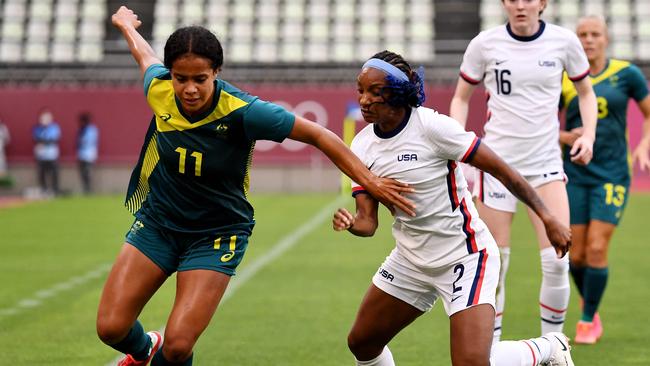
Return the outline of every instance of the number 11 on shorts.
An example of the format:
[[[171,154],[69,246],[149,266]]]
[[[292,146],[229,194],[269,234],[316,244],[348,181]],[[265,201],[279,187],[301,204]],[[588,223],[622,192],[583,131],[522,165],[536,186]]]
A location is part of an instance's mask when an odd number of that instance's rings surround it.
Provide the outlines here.
[[[222,263],[223,262],[227,262],[233,258],[235,253],[237,235],[230,236],[229,249],[221,258]],[[219,250],[220,250],[221,244],[221,238],[217,238],[214,242],[214,249]]]

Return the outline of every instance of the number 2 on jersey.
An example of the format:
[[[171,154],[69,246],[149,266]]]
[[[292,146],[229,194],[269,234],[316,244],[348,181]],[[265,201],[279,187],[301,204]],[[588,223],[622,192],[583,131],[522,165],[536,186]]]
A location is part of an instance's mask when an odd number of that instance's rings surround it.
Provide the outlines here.
[[[185,168],[187,153],[187,149],[185,148],[179,147],[174,150],[179,153],[179,173],[185,174]],[[189,155],[195,159],[195,176],[201,176],[202,153],[194,151]]]

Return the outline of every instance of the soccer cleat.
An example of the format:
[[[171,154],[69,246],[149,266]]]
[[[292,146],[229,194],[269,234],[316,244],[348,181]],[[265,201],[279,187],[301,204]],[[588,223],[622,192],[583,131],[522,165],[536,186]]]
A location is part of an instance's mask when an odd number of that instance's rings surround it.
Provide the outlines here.
[[[160,333],[156,331],[152,331],[147,333],[147,334],[151,339],[152,344],[150,348],[148,357],[144,360],[136,360],[130,355],[126,355],[126,357],[119,362],[118,362],[117,366],[144,366],[149,364],[154,355],[158,350],[161,346],[163,342],[162,337]]]
[[[552,346],[552,351],[550,359],[546,363],[542,363],[542,366],[575,366],[572,360],[570,353],[571,347],[570,347],[568,338],[564,334],[560,332],[551,332],[541,337],[550,341]]]
[[[594,317],[593,320],[593,332],[595,335],[598,341],[601,337],[603,333],[603,328],[601,320],[598,312],[596,312]]]
[[[597,341],[597,336],[596,336],[594,323],[592,322],[578,321],[576,328],[576,335],[573,341],[577,344],[595,344]]]

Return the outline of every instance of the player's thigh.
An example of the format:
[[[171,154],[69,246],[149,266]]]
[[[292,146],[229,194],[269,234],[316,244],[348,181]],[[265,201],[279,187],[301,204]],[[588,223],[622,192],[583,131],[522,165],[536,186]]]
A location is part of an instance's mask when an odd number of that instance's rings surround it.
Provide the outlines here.
[[[165,329],[165,346],[172,349],[190,351],[198,338],[208,325],[223,296],[231,277],[227,274],[212,270],[197,269],[195,270],[179,271],[177,275],[177,289],[173,307]]]
[[[166,273],[138,249],[130,244],[125,242],[109,274],[102,293],[99,305],[97,320],[97,329],[103,339],[110,341],[119,341],[120,336],[124,336],[134,322],[144,306],[168,277]]]
[[[494,307],[488,304],[480,304],[456,313],[450,317],[451,355],[453,365],[489,365],[490,350],[492,342],[495,312]]]
[[[511,241],[511,227],[514,216],[514,212],[505,211],[489,207],[484,203],[477,199],[476,206],[477,210],[482,221],[484,221],[499,247],[510,247]]]
[[[602,268],[606,267],[608,264],[608,254],[611,238],[617,226],[611,223],[598,220],[592,220],[589,225],[587,233],[586,259],[587,265],[591,267]]]
[[[562,223],[568,227],[570,225],[568,197],[564,182],[560,180],[555,180],[540,186],[536,188],[537,193],[540,197],[551,214]],[[546,234],[546,231],[543,223],[532,209],[528,208],[528,214],[536,234],[540,249],[547,248],[551,246],[550,242]]]

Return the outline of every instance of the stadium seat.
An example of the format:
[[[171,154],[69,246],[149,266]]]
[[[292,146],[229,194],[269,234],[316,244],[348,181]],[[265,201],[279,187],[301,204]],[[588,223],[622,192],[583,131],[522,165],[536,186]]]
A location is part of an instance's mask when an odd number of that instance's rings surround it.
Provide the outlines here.
[[[7,62],[19,62],[22,58],[22,42],[9,41],[3,40],[0,44],[0,61]]]
[[[584,9],[584,14],[587,15],[601,15],[606,14],[605,9],[605,5],[603,0],[588,0],[585,2]]]
[[[203,0],[184,0],[183,5],[181,9],[180,20],[181,25],[200,25],[204,24],[203,7]]]
[[[75,60],[74,43],[70,41],[71,42],[53,42],[51,52],[51,60],[54,62],[71,62]]]

